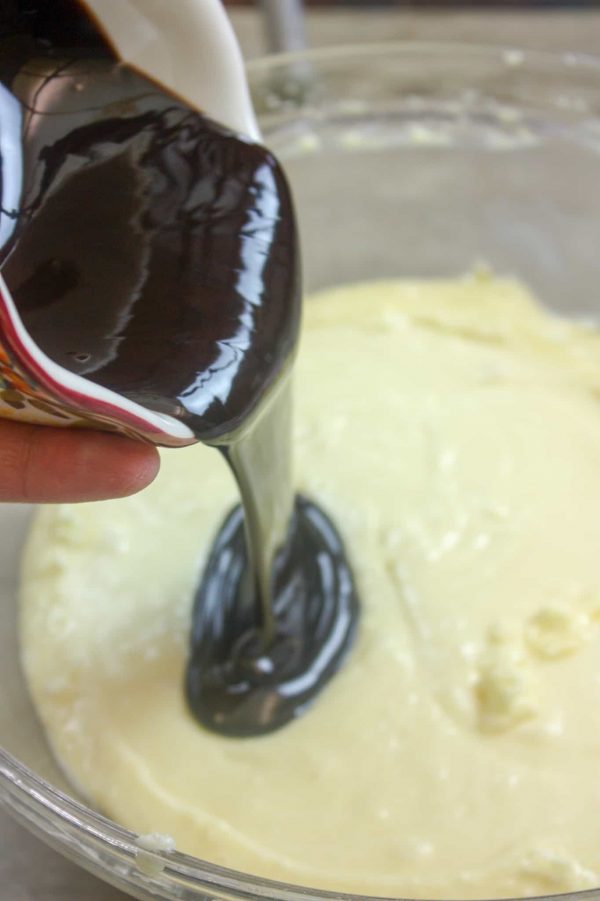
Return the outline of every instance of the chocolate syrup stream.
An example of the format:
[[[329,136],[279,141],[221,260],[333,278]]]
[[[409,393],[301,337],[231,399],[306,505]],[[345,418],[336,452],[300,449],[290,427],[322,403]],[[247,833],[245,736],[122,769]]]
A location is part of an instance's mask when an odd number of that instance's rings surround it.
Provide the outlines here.
[[[247,563],[254,576],[251,588],[257,599],[257,625],[260,629],[263,642],[266,646],[275,638],[277,627],[272,601],[273,592],[271,581],[277,555],[285,547],[292,524],[294,509],[294,493],[291,466],[292,456],[291,439],[291,379],[285,375],[283,385],[259,421],[224,448],[224,455],[233,472],[240,491],[244,513]]]
[[[19,100],[22,118],[21,132],[9,135],[14,147],[20,146],[23,181],[18,209],[5,208],[7,189],[16,172],[14,157],[2,156],[2,208],[5,242],[0,249],[0,267],[27,329],[40,348],[57,363],[150,409],[184,420],[199,440],[219,448],[236,477],[243,505],[228,516],[215,539],[196,595],[186,685],[189,707],[203,725],[227,735],[250,736],[272,731],[303,711],[343,661],[354,634],[358,613],[356,592],[340,538],[325,514],[307,500],[294,498],[291,465],[290,371],[298,336],[300,309],[299,266],[295,220],[289,189],[279,164],[266,149],[241,137],[205,117],[118,60],[92,22],[72,0],[16,0],[5,6],[0,18],[0,116],[6,96]]]

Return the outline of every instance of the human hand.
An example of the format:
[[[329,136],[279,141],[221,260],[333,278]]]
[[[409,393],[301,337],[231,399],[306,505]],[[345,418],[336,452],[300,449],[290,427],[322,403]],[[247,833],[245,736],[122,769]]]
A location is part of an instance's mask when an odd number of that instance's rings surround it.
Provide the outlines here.
[[[0,420],[0,502],[18,502],[41,503],[90,501],[125,496],[139,491],[153,480],[159,470],[159,457],[155,447],[116,435],[98,431],[35,426]]]

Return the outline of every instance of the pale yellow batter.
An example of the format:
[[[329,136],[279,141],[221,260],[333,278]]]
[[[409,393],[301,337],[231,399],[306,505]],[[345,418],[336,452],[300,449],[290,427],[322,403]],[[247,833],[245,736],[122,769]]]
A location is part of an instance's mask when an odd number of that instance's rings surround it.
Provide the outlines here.
[[[557,892],[600,885],[600,341],[599,333],[543,314],[519,285],[478,275],[461,281],[370,283],[328,292],[307,303],[303,346],[297,367],[296,446],[298,486],[332,513],[347,542],[364,607],[357,645],[345,667],[306,716],[269,738],[229,740],[204,732],[187,713],[182,688],[191,600],[207,546],[236,492],[217,453],[201,447],[165,453],[160,479],[140,496],[108,503],[43,509],[36,521],[25,559],[22,613],[23,661],[37,708],[65,771],[97,807],[137,831],[170,833],[180,849],[232,867],[312,886],[413,897],[473,898]]]

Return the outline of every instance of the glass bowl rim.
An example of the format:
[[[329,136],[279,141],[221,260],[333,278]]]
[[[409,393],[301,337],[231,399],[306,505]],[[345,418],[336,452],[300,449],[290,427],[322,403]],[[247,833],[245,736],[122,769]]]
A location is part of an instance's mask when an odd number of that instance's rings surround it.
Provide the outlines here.
[[[263,55],[246,61],[245,68],[250,81],[267,71],[300,63],[340,62],[365,59],[374,56],[378,59],[390,55],[398,57],[440,56],[453,56],[462,62],[495,60],[509,68],[527,68],[532,69],[548,67],[558,70],[565,68],[571,71],[586,69],[593,72],[600,72],[600,54],[587,51],[551,50],[541,50],[508,44],[435,40],[388,40],[331,45],[292,52]]]
[[[367,895],[318,889],[262,877],[218,865],[178,851],[167,853],[156,852],[162,867],[161,872],[147,878],[135,864],[141,847],[136,842],[139,836],[52,786],[0,746],[0,805],[24,826],[80,865],[124,890],[132,889],[155,894],[176,885],[196,894],[226,892],[230,898],[287,901],[393,901],[395,896]],[[600,75],[600,54],[565,51],[542,51],[509,45],[446,41],[398,41],[393,40],[329,46],[282,54],[271,54],[246,61],[246,70],[250,84],[272,71],[301,63],[328,64],[386,56],[413,58],[430,56],[452,58],[464,62],[491,61],[525,70],[586,71]],[[600,886],[592,889],[538,896],[542,901],[600,901]]]

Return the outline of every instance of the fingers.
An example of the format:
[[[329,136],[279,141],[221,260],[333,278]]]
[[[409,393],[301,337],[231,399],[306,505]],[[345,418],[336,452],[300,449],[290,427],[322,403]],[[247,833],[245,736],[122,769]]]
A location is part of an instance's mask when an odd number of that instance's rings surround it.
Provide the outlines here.
[[[159,469],[158,451],[152,446],[111,434],[92,431],[35,426],[0,421],[0,501],[45,503],[90,501],[125,496],[139,491],[153,480]]]

